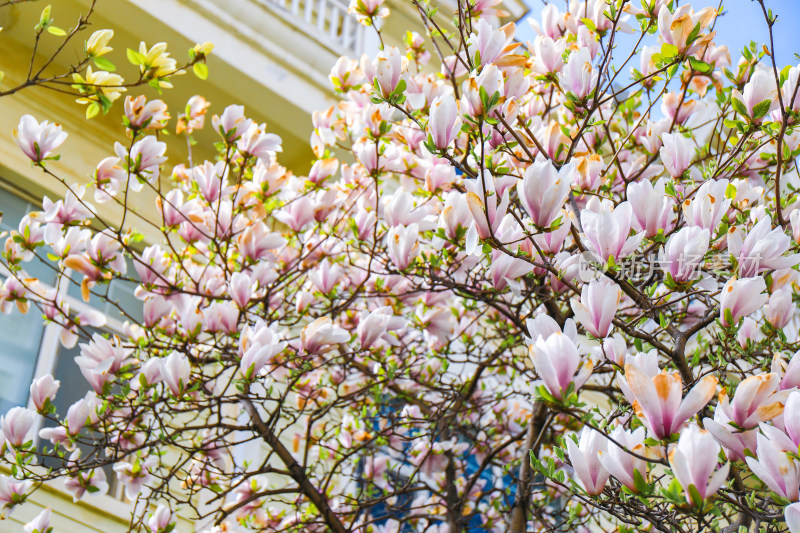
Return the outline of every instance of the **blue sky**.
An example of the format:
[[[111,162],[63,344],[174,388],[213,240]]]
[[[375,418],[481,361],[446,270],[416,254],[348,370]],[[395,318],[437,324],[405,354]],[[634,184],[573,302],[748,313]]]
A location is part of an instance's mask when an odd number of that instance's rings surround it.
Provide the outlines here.
[[[715,42],[719,44],[728,44],[732,62],[735,65],[741,55],[741,49],[752,41],[766,44],[769,40],[768,30],[759,3],[753,0],[728,0],[723,2],[726,14],[719,18],[715,28],[717,32]],[[794,56],[795,51],[800,53],[800,0],[766,0],[766,5],[778,15],[778,20],[773,29],[778,67],[788,64],[795,65],[799,62]],[[527,22],[523,20],[518,25],[518,38],[532,40],[536,35]],[[544,5],[543,0],[525,0],[530,8],[530,15],[537,18]],[[699,0],[691,2],[696,10],[709,5],[718,6],[717,2],[706,0]],[[622,43],[626,52],[636,42],[632,40],[629,44]],[[563,2],[559,1],[555,4],[563,9]],[[640,0],[634,0],[634,5],[638,4]],[[686,4],[685,0],[679,4]]]

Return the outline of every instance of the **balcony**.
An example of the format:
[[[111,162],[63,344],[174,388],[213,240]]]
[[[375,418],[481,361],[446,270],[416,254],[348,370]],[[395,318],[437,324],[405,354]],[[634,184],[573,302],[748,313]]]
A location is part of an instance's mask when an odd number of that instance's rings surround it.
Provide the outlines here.
[[[286,18],[288,22],[298,25],[309,35],[324,45],[336,50],[341,54],[357,58],[364,50],[365,27],[357,22],[347,11],[349,5],[339,0],[259,0],[259,3],[271,9],[279,16]]]

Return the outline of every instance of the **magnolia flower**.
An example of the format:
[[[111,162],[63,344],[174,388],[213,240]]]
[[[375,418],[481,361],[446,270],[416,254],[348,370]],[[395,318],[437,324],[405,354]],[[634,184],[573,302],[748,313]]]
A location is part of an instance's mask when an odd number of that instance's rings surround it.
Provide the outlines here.
[[[301,343],[304,350],[309,353],[316,354],[323,353],[331,349],[334,345],[346,342],[350,339],[350,335],[345,330],[334,325],[332,321],[329,317],[321,317],[304,327],[301,333]]]
[[[727,417],[722,409],[716,409],[714,415],[714,420],[707,417],[703,419],[703,425],[712,435],[719,444],[724,447],[727,457],[731,460],[745,461],[746,457],[756,450],[758,429],[753,429],[742,431],[738,430],[731,424],[731,420]]]
[[[442,150],[448,148],[457,136],[461,129],[462,121],[460,117],[457,103],[451,94],[444,94],[436,97],[431,104],[427,130],[431,137],[431,141],[436,148]]]
[[[734,88],[731,93],[732,100],[736,101],[745,112],[747,118],[756,123],[760,122],[765,115],[771,110],[777,107],[778,103],[778,90],[773,73],[765,68],[758,68],[757,66],[745,87],[743,93]],[[733,109],[737,109],[735,105]]]
[[[788,289],[781,289],[774,292],[770,295],[768,303],[764,310],[764,316],[771,325],[777,329],[781,329],[788,325],[792,318],[794,309],[794,305],[792,299],[792,292]]]
[[[282,151],[282,141],[279,136],[271,133],[264,133],[261,127],[255,123],[251,123],[236,143],[239,152],[246,156],[255,157],[262,161],[266,165],[270,165],[275,153]]]
[[[44,509],[32,520],[24,525],[23,529],[25,533],[51,533],[52,529],[50,525],[50,520],[51,510],[49,507]]]
[[[467,52],[470,58],[476,61],[476,65],[494,63],[501,58],[505,51],[506,45],[509,44],[510,37],[503,28],[497,29],[493,27],[487,22],[485,18],[480,18],[475,26],[477,31],[470,34],[467,40],[468,47]]]
[[[710,236],[709,231],[698,226],[689,226],[683,228],[671,235],[665,246],[661,263],[665,265],[673,280],[679,283],[685,283],[697,277],[699,273],[699,266],[705,262],[705,255],[709,248]]]
[[[587,381],[592,372],[593,366],[592,362],[588,361],[582,365],[577,347],[571,338],[559,331],[545,338],[540,336],[529,347],[529,351],[532,362],[544,385],[551,395],[558,400],[562,400],[565,393],[572,383],[576,392]]]
[[[419,242],[418,244],[419,231],[417,222],[406,226],[395,226],[390,229],[387,235],[388,247],[389,256],[397,269],[401,271],[405,270],[413,261],[419,253]]]
[[[679,133],[664,133],[661,137],[663,145],[659,151],[662,162],[670,175],[674,178],[679,178],[690,165],[694,155],[694,142],[689,138],[684,136]]]
[[[741,381],[737,387],[732,402],[730,401],[726,389],[722,390],[719,395],[719,403],[716,409],[721,409],[727,418],[741,428],[748,429],[755,427],[760,423],[771,419],[783,412],[783,403],[776,393],[779,387],[780,377],[776,372],[751,376]]]
[[[592,335],[597,338],[603,338],[608,336],[612,321],[617,311],[622,294],[618,284],[604,280],[602,281],[593,281],[583,285],[580,301],[572,301],[571,306],[579,323]]]
[[[14,140],[17,145],[28,158],[35,163],[39,163],[49,157],[51,152],[61,145],[67,138],[67,133],[62,131],[61,125],[55,124],[51,124],[48,120],[38,123],[34,117],[27,114],[21,117],[17,130],[13,130],[13,134]]]
[[[764,292],[766,288],[766,284],[763,278],[759,276],[741,279],[732,278],[726,282],[721,291],[720,304],[720,314],[723,325],[730,326],[737,324],[741,318],[752,313],[767,303],[768,297]]]
[[[147,523],[147,525],[151,533],[167,533],[170,525],[174,523],[174,518],[172,513],[168,506],[164,504],[160,504],[156,510],[150,517]]]
[[[151,479],[150,471],[158,462],[157,458],[151,456],[143,460],[141,459],[133,459],[133,463],[122,461],[114,464],[113,469],[116,474],[119,481],[125,488],[125,493],[127,498],[134,501],[144,488],[146,483]]]
[[[263,320],[259,320],[252,326],[246,326],[241,333],[239,350],[241,355],[239,370],[242,377],[251,378],[259,375],[260,371],[280,353],[286,348],[287,342],[283,340],[276,330],[274,325],[268,326]]]
[[[587,247],[590,251],[596,253],[604,263],[610,258],[616,260],[631,254],[637,248],[643,237],[641,233],[629,237],[631,229],[632,209],[629,202],[624,202],[613,208],[608,205],[602,205],[600,213],[587,209],[583,209],[580,215],[581,225],[588,240]]]
[[[697,383],[682,400],[682,381],[679,372],[670,373],[663,371],[652,377],[646,375],[636,365],[625,363],[625,374],[627,383],[635,399],[633,406],[638,416],[644,420],[650,430],[657,439],[664,439],[677,432],[685,421],[692,417],[710,401],[714,394],[718,379],[712,376],[706,376]]]
[[[36,421],[36,415],[35,411],[21,407],[13,407],[4,415],[0,419],[0,429],[5,437],[6,441],[13,446],[20,447],[29,440],[29,435]]]
[[[731,199],[726,198],[726,190],[729,184],[728,180],[707,181],[701,185],[692,198],[684,200],[683,213],[688,226],[699,226],[714,233],[731,204]]]
[[[221,116],[214,115],[212,118],[212,124],[226,142],[232,143],[240,137],[250,128],[252,121],[244,116],[244,107],[240,105],[231,105],[226,107]]]
[[[42,412],[55,396],[59,388],[60,384],[60,380],[55,380],[51,374],[47,374],[34,380],[30,387],[30,398],[38,412]]]
[[[737,259],[739,266],[739,274],[743,277],[751,277],[767,270],[774,270],[788,268],[793,266],[800,262],[800,254],[794,254],[788,257],[783,255],[791,248],[791,239],[780,227],[772,229],[772,223],[768,217],[764,217],[750,230],[745,238],[741,239],[741,233],[736,231],[728,233],[727,241],[730,252]]]
[[[22,498],[34,483],[29,480],[17,480],[6,475],[0,475],[0,510],[2,513],[0,516],[6,517],[11,514],[15,506],[19,504],[24,499]]]
[[[789,456],[771,440],[762,434],[757,435],[757,458],[747,457],[746,461],[753,473],[777,495],[795,503],[800,497],[800,464]]]
[[[161,100],[152,100],[148,102],[143,94],[135,97],[128,96],[125,100],[124,105],[125,116],[131,128],[163,129],[166,125],[166,121],[171,117],[167,111],[167,105]]]
[[[389,47],[380,51],[370,66],[372,68],[366,68],[365,73],[370,82],[376,80],[380,89],[381,94],[384,98],[388,98],[394,91],[397,87],[403,75],[403,55],[397,47]]]
[[[191,371],[191,365],[186,355],[173,350],[167,357],[161,360],[161,376],[164,382],[174,396],[181,396],[189,383]]]
[[[591,60],[591,54],[588,48],[581,48],[576,51],[571,53],[567,61],[562,70],[558,75],[559,84],[563,92],[569,94],[579,101],[583,100],[591,94],[597,83],[598,75],[598,71],[592,67]]]
[[[709,432],[701,429],[696,425],[692,424],[682,432],[677,444],[669,453],[670,464],[676,477],[686,492],[686,501],[699,505],[706,499],[716,493],[727,478],[730,465],[726,463],[718,469],[718,458],[720,447]],[[693,487],[701,501],[695,501]]]
[[[641,458],[645,453],[645,430],[641,427],[633,431],[627,431],[618,425],[610,434],[611,441],[607,445],[606,451],[601,449],[597,452],[600,463],[609,473],[630,490],[638,492],[635,481],[636,477],[635,472],[638,472],[642,480],[646,480],[647,470],[647,462]],[[631,454],[636,453],[638,457]]]
[[[535,162],[526,169],[523,180],[517,182],[517,192],[521,202],[534,224],[540,227],[548,227],[558,218],[571,190],[571,177],[575,170],[575,164],[568,164],[559,170],[548,160],[540,156]]]
[[[106,54],[112,51],[112,47],[107,46],[114,34],[113,30],[107,29],[94,31],[87,41],[85,47],[86,54],[91,58],[96,58]]]
[[[707,34],[702,34],[703,30],[708,27],[717,16],[716,10],[710,7],[705,8],[695,13],[690,4],[680,5],[672,14],[666,4],[662,5],[658,13],[658,27],[662,38],[664,42],[675,46],[680,54],[692,54],[699,50],[714,37],[714,32]],[[688,38],[694,34],[694,40],[690,43]],[[695,32],[695,27],[699,28],[699,33]]]
[[[549,36],[543,35],[538,35],[534,41],[534,50],[531,56],[533,59],[533,64],[532,71],[539,75],[556,74],[563,69],[563,54],[566,43],[564,39],[555,40]]]
[[[568,455],[574,471],[579,483],[589,495],[596,495],[601,494],[610,474],[602,464],[599,457],[601,451],[605,452],[608,444],[606,437],[592,428],[586,426],[582,429],[577,446],[572,438],[565,438]]]
[[[362,349],[368,349],[372,346],[380,339],[392,345],[400,344],[397,338],[389,334],[389,332],[400,330],[405,327],[406,321],[402,317],[394,316],[392,308],[388,306],[384,306],[372,311],[362,311],[359,318],[359,324],[357,329],[357,333]]]
[[[67,478],[64,483],[65,488],[73,497],[73,502],[76,502],[82,498],[87,491],[91,494],[106,494],[109,489],[105,472],[101,468],[96,468],[88,471],[80,471],[76,472],[75,476]]]
[[[790,533],[800,533],[800,502],[796,502],[787,506],[784,510],[784,517]]]

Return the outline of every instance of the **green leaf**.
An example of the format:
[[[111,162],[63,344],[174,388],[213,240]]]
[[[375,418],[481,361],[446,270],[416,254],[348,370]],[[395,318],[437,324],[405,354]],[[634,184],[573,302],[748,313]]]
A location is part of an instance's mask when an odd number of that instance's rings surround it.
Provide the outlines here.
[[[735,97],[731,99],[731,104],[734,110],[741,115],[745,117],[749,117],[747,110],[743,103]]]
[[[701,507],[703,503],[703,499],[700,494],[698,490],[694,484],[689,484],[688,491],[693,504],[697,507]]]
[[[58,27],[54,26],[48,26],[47,31],[51,34],[57,36],[66,36],[67,34],[68,33],[64,30]]]
[[[592,20],[588,18],[582,18],[581,21],[587,28],[594,32],[596,32],[596,26]]]
[[[646,493],[648,486],[646,481],[638,469],[634,469],[633,473],[634,481],[634,486],[637,493]]]
[[[145,59],[144,55],[132,49],[128,48],[126,53],[127,55],[128,61],[134,65],[140,65],[144,63]]]
[[[678,54],[678,50],[677,46],[667,43],[663,43],[661,49],[661,55],[664,60],[670,59]]]
[[[706,74],[713,72],[714,68],[713,66],[703,61],[697,59],[691,56],[690,55],[689,60],[691,68],[696,71],[701,73]]]
[[[86,119],[90,119],[98,115],[100,111],[100,106],[96,103],[92,103],[87,107],[86,112]]]
[[[193,71],[196,76],[200,79],[205,80],[208,78],[209,71],[207,65],[204,63],[195,63],[193,66]]]
[[[101,57],[97,57],[93,58],[94,64],[100,69],[110,72],[114,72],[116,70],[116,66],[109,60],[105,58]]]
[[[771,99],[767,99],[757,104],[753,108],[753,114],[752,119],[756,120],[763,117],[768,113],[772,103]]]

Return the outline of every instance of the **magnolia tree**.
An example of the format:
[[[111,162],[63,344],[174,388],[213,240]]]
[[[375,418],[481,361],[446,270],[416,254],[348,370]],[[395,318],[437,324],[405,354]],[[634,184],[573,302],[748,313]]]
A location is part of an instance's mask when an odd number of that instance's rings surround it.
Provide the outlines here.
[[[126,134],[100,163],[88,188],[50,170],[49,160],[58,154],[70,157],[62,128],[24,115],[14,136],[19,147],[45,175],[67,187],[66,195],[25,216],[5,243],[2,308],[38,313],[61,328],[64,347],[80,343],[79,367],[88,393],[62,413],[53,408],[60,384],[48,375],[31,384],[31,407],[14,407],[0,421],[7,474],[0,478],[0,498],[8,514],[46,480],[61,479],[76,498],[106,490],[109,466],[136,504],[130,529],[162,533],[174,530],[176,512],[212,531],[454,532],[471,531],[800,531],[800,332],[797,309],[800,215],[795,158],[800,152],[800,68],[777,65],[772,47],[753,44],[737,60],[713,37],[719,10],[657,0],[582,0],[545,6],[533,42],[516,41],[514,25],[496,27],[497,2],[459,3],[453,20],[415,0],[426,35],[408,33],[405,50],[386,46],[373,58],[340,58],[329,75],[341,103],[313,115],[312,147],[317,158],[307,175],[292,174],[275,161],[282,143],[235,104],[209,120],[218,137],[209,160],[167,161],[164,130],[188,136],[205,126],[208,102],[196,95],[173,121],[161,100],[127,96],[124,107]],[[71,311],[61,295],[69,284],[118,308],[125,327],[110,331],[98,313]],[[144,81],[166,82],[177,69],[161,45],[128,54]],[[87,41],[88,58],[71,75],[79,92],[115,94],[122,82],[93,86],[88,62],[110,43],[97,33]],[[108,292],[114,280],[135,280],[144,319],[122,308]],[[386,6],[358,0],[350,10],[379,33]],[[57,274],[54,287],[31,277],[25,267],[47,257]],[[201,64],[210,47],[199,46],[187,65]],[[41,532],[49,527],[45,513],[26,527]],[[115,218],[99,215],[97,203],[114,205]],[[770,34],[777,17],[760,3]],[[90,106],[104,101],[79,95]]]

